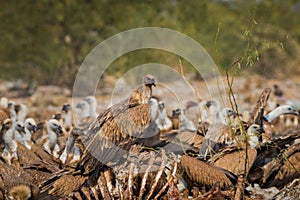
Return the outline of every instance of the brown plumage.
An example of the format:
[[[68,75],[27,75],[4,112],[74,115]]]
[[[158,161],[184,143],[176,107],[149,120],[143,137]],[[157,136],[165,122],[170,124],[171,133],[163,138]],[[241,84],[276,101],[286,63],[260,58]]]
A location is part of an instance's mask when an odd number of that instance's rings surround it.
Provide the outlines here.
[[[231,143],[234,137],[233,130],[228,126],[220,123],[216,123],[211,126],[210,125],[206,134],[210,134],[210,132],[217,132],[218,137],[216,141],[218,143]],[[226,141],[229,140],[231,141]]]
[[[270,187],[274,186],[280,188],[281,188],[286,184],[295,179],[300,177],[300,139],[296,139],[291,146],[284,151],[272,162],[270,162],[263,167],[264,171],[263,176],[263,182],[265,187]]]
[[[3,134],[2,127],[3,123],[6,119],[10,118],[10,114],[8,110],[8,109],[1,108],[0,111],[0,149],[3,149],[4,147]]]
[[[17,154],[19,158],[19,162],[21,166],[26,166],[40,161],[40,158],[34,153],[30,150],[25,147],[21,142],[17,141]]]
[[[261,109],[265,110],[267,103],[268,100],[272,90],[271,88],[265,88],[261,94],[260,95],[256,103],[256,104],[251,113],[250,119],[248,123],[251,124],[255,123],[259,124],[261,123],[257,123],[257,121],[261,114]]]
[[[128,150],[134,142],[134,136],[141,135],[150,123],[150,106],[147,104],[142,104],[142,94],[139,90],[135,90],[129,99],[118,104],[108,109],[101,114],[95,122],[91,124],[89,131],[89,136],[84,143],[86,146],[86,150],[83,155],[79,165],[83,168],[85,174],[89,173],[97,168],[99,164],[97,159],[101,160],[103,155],[106,155],[105,161],[110,161],[114,157],[118,155],[116,147],[126,150]],[[93,156],[90,152],[93,152]],[[109,151],[112,149],[114,151]]]
[[[51,155],[45,152],[43,148],[42,147],[35,144],[32,145],[32,149],[28,150],[24,145],[18,142],[17,152],[19,160],[19,165],[24,168],[24,170],[29,176],[30,174],[30,179],[29,179],[31,184],[38,185],[42,182],[47,179],[54,173],[58,171],[59,171],[59,164],[54,162],[53,161]]]
[[[36,144],[33,144],[30,151],[39,157],[41,160],[46,161],[52,164],[53,165],[57,165],[57,163],[56,163],[52,160],[52,156],[45,151],[43,147]]]
[[[57,139],[57,143],[59,146],[61,151],[65,148],[69,133],[65,135],[63,134],[59,135]],[[58,153],[61,154],[61,152]]]
[[[33,141],[37,144],[42,146],[42,144],[46,141],[47,131],[46,122],[48,121],[42,121],[37,124],[37,130],[32,135],[32,139],[31,137],[32,141]]]
[[[21,166],[29,166],[29,165],[37,163],[41,161],[46,161],[50,163],[54,166],[58,166],[58,163],[56,163],[52,160],[52,156],[46,152],[42,146],[40,145],[39,140],[42,141],[42,130],[39,130],[38,133],[35,133],[32,135],[34,139],[32,143],[31,144],[31,150],[27,149],[24,145],[19,142],[18,143],[17,154],[19,158],[19,162]],[[43,127],[39,127],[39,129],[43,129]],[[44,131],[46,131],[46,126],[45,129]],[[47,138],[43,139],[46,140],[46,139]]]
[[[55,196],[67,196],[75,189],[76,189],[83,184],[86,178],[84,177],[80,177],[80,178],[72,176],[73,175],[65,175],[67,176],[63,179],[59,179],[54,183],[52,188],[49,190],[49,194]]]
[[[191,181],[194,185],[211,187],[217,183],[218,182],[220,183],[220,187],[223,188],[227,188],[232,186],[232,182],[230,180],[225,174],[225,170],[221,170],[221,169],[210,165],[204,162],[186,155],[182,155],[180,163],[182,168],[183,168],[184,176],[186,179]]]
[[[28,166],[24,166],[23,169],[26,173],[30,175],[30,182],[31,184],[39,186],[40,184],[52,176],[52,175],[60,170],[57,165],[52,165],[52,164],[45,161],[42,161],[35,163]]]
[[[6,131],[10,128],[12,124],[12,120],[10,118],[6,118],[5,120],[4,118],[0,125],[0,150],[3,150],[5,146],[4,141],[4,135]]]
[[[187,150],[191,150],[198,153],[201,147],[204,137],[195,132],[189,131],[182,131],[172,130],[174,131],[167,132],[161,135],[160,138],[161,143],[160,146],[168,145],[163,148],[167,151],[174,152],[183,152]]]
[[[172,128],[177,130],[178,128],[179,130],[180,125],[180,121],[179,117],[181,113],[180,109],[177,109],[172,111],[172,116],[170,118],[172,122],[173,126]]]
[[[82,129],[86,129],[86,130],[88,129],[90,124],[96,120],[92,117],[90,116],[86,116],[88,117],[85,117],[82,119],[80,121],[77,125],[77,127],[80,127]]]
[[[269,186],[275,186],[281,188],[293,180],[300,177],[300,152],[296,152],[285,160],[283,165],[280,168],[275,177],[268,185]]]
[[[11,166],[8,165],[0,160],[0,193],[5,196],[9,196],[14,197],[17,199],[19,199],[15,197],[23,197],[21,196],[25,195],[25,197],[31,196],[29,198],[19,198],[22,199],[38,199],[38,189],[36,185],[34,185],[30,184],[30,177],[23,169],[19,169],[17,170]]]
[[[11,198],[15,200],[37,200],[39,195],[39,191],[37,187],[32,185],[30,186],[23,184],[15,186],[9,190],[8,195],[7,195],[9,199]]]
[[[279,138],[266,145],[262,146],[258,149],[258,154],[256,159],[254,163],[249,172],[249,176],[247,178],[250,183],[259,183],[263,187],[267,187],[275,183],[273,181],[278,173],[278,178],[276,179],[277,187],[281,187],[290,180],[289,178],[293,176],[299,176],[299,171],[295,170],[298,166],[297,160],[294,164],[294,159],[296,158],[299,151],[299,139],[300,133],[298,128],[294,129],[286,132],[284,137]],[[284,173],[290,173],[287,177],[287,179],[280,180],[278,172],[281,170],[285,171]],[[293,164],[296,168],[292,167],[287,172],[283,166],[291,166],[289,162],[290,158]]]
[[[101,172],[105,169],[104,164],[120,161],[120,159],[123,155],[122,150],[126,152],[130,149],[131,145],[135,143],[137,138],[142,137],[145,130],[150,125],[150,105],[147,103],[152,95],[152,86],[155,85],[155,78],[151,75],[144,76],[143,91],[138,90],[134,90],[129,98],[105,110],[90,126],[84,139],[82,139],[85,149],[76,169],[80,171],[80,175],[76,172],[73,173],[71,182],[75,182],[80,183],[75,186],[74,185],[69,189],[68,184],[70,184],[70,178],[60,174],[52,181],[50,180],[43,184],[41,188],[45,192],[49,191],[52,195],[59,196],[64,196],[72,191],[76,191],[86,181],[87,185],[92,188],[96,185]],[[50,191],[49,189],[49,184],[53,187]],[[60,191],[55,193],[51,191]],[[71,191],[66,192],[66,190],[71,190]]]
[[[296,179],[291,182],[293,183],[291,183],[277,193],[272,199],[276,200],[289,199],[299,199],[300,193],[300,179]]]
[[[0,111],[0,124],[2,124],[4,120],[10,117],[10,114],[8,109],[1,108]]]
[[[206,135],[210,135],[213,136],[208,139],[206,138],[203,142],[200,151],[200,157],[205,160],[206,160],[213,155],[217,151],[226,144],[231,143],[234,139],[234,131],[228,126],[224,124],[220,123],[216,123],[209,127],[207,132]]]
[[[251,167],[256,159],[257,153],[256,149],[248,147],[247,150],[247,166],[245,170],[246,152],[246,148],[244,147],[240,148],[236,145],[233,145],[233,146],[225,148],[219,153],[213,156],[211,160],[210,161],[213,165],[227,170],[235,174],[236,175],[243,174],[246,169],[247,173]]]
[[[79,165],[80,165],[85,174],[89,173],[94,170],[99,164],[97,160],[102,160],[104,154],[107,162],[113,158],[109,156],[117,157],[118,153],[116,147],[121,149],[128,150],[135,141],[135,137],[141,137],[144,131],[150,123],[151,116],[150,115],[150,106],[148,102],[152,94],[152,85],[155,85],[155,78],[151,75],[146,75],[144,78],[144,87],[143,93],[138,90],[134,90],[129,98],[109,108],[99,115],[96,121],[91,124],[88,133],[88,138],[84,142],[86,145],[86,150],[83,155]],[[94,152],[92,156],[90,152]],[[96,151],[98,155],[95,155]]]

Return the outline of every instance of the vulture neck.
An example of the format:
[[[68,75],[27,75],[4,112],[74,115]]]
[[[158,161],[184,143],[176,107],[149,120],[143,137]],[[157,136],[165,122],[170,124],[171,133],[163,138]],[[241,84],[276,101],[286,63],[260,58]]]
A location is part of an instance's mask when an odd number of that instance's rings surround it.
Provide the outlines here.
[[[64,123],[64,127],[71,127],[72,125],[72,111],[70,110],[65,113]]]
[[[7,108],[8,106],[8,99],[6,97],[2,97],[0,101],[0,108]]]
[[[202,123],[203,122],[207,122],[208,118],[208,113],[206,107],[205,108],[206,103],[207,102],[203,101],[199,103],[199,108],[201,116]]]
[[[82,110],[81,108],[80,110],[79,113],[80,111],[79,117],[80,115],[80,119],[82,119],[90,116],[90,110],[89,106],[91,105],[87,104],[86,107],[85,106]]]
[[[156,120],[156,119],[158,115],[158,104],[157,100],[152,98],[153,99],[150,99],[151,116],[151,120]]]
[[[223,124],[227,126],[230,124],[230,120],[228,116],[227,115],[225,110],[222,110],[219,114],[218,118],[219,116],[219,121]]]
[[[28,110],[26,106],[21,104],[21,106],[20,104],[21,108],[17,115],[17,120],[20,121],[24,122],[25,119],[28,113]]]
[[[12,129],[8,129],[10,130],[7,130],[4,136],[4,138],[5,148],[13,151],[13,149],[15,145],[13,130]]]
[[[12,121],[12,127],[13,133],[15,130],[15,128],[17,119],[17,115],[14,109],[12,108],[10,108],[10,113]]]
[[[31,134],[30,130],[28,130],[25,126],[25,131],[24,129],[25,133],[25,136],[24,134],[23,141],[22,142],[27,149],[31,150],[31,146],[29,142],[30,140],[31,142]]]
[[[248,142],[251,148],[256,148],[258,146],[259,140],[258,136],[250,130],[247,131],[249,137]]]
[[[143,85],[143,104],[149,103],[148,102],[152,95],[152,86]]]
[[[220,119],[221,117],[220,118],[221,113],[221,109],[220,105],[218,101],[215,101],[215,104],[210,106],[209,109],[210,120],[209,118],[210,123],[215,123],[222,122],[222,119]]]
[[[47,125],[48,139],[49,147],[54,147],[57,142],[57,134],[48,126],[50,125]]]
[[[65,164],[68,157],[72,152],[75,142],[75,140],[72,134],[73,133],[71,133],[68,138],[66,144],[65,148],[63,152],[60,157],[60,161],[61,160],[63,164]]]
[[[25,131],[24,140],[30,141],[31,139],[31,132],[32,131],[28,130],[29,129],[25,127]]]
[[[67,154],[71,153],[72,151],[72,149],[75,143],[75,139],[73,135],[71,134],[70,134],[67,140],[65,150]]]
[[[14,135],[14,139],[17,141],[23,141],[23,133],[17,130],[15,130]]]
[[[90,115],[92,118],[96,118],[97,116],[96,107],[97,107],[96,103],[96,99],[94,99],[91,101],[90,108]]]
[[[167,119],[167,117],[166,110],[164,109],[160,110],[159,109],[158,115],[158,119],[161,124],[165,124],[165,123]]]
[[[280,116],[286,113],[285,110],[283,110],[280,106],[276,108],[266,115],[263,117],[270,123],[275,119]]]
[[[191,131],[195,131],[197,130],[192,121],[187,118],[185,114],[185,111],[183,110],[181,110],[180,119],[180,130],[182,131],[187,130]]]

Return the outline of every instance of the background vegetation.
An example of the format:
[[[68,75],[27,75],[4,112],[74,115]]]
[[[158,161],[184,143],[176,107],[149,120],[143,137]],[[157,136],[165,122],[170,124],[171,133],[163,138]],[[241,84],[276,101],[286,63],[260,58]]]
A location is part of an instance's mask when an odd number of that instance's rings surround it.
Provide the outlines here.
[[[0,79],[10,80],[22,77],[25,81],[36,81],[40,84],[54,84],[71,86],[78,68],[85,57],[97,44],[115,34],[132,28],[150,26],[170,28],[186,34],[198,41],[214,59],[221,69],[225,69],[238,58],[247,47],[247,35],[251,34],[251,57],[244,62],[249,62],[253,59],[259,59],[250,70],[254,73],[259,73],[269,77],[280,77],[281,74],[290,72],[294,74],[299,69],[300,17],[300,0],[258,0],[254,1],[234,0],[203,0],[199,1],[191,0],[162,0],[158,1],[142,0],[125,0],[121,1],[115,0],[64,0],[60,1],[44,0],[6,1],[2,0],[0,14]],[[151,62],[163,63],[172,66],[178,66],[178,56],[159,51],[140,50],[124,56],[115,61],[109,69],[108,73],[121,73],[136,65]],[[252,23],[256,26],[250,31],[248,23]],[[215,36],[218,32],[217,42]]]

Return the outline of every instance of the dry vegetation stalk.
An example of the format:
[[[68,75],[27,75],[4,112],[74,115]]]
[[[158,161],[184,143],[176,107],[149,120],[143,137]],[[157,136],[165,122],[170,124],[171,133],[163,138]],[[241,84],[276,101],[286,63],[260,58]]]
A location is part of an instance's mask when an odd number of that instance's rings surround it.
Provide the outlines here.
[[[138,198],[139,200],[143,198],[142,197],[144,193],[147,180],[149,173],[150,170],[154,162],[155,158],[153,157],[151,157],[149,161],[148,166],[142,179],[141,190],[140,188],[139,198]]]
[[[154,200],[157,200],[163,193],[169,185],[171,185],[174,180],[177,170],[178,166],[178,161],[177,163],[176,159],[174,159],[174,164],[172,174],[170,178],[169,178],[167,182],[158,193],[154,198]]]
[[[113,199],[109,192],[109,190],[107,186],[107,183],[103,172],[102,171],[98,181],[98,185],[102,196],[104,199]]]
[[[166,163],[165,164],[166,158],[165,152],[163,149],[162,154],[162,162],[159,170],[156,175],[153,185],[152,185],[149,193],[147,197],[147,200],[149,200],[153,194],[157,185],[162,174],[165,167]]]
[[[135,165],[132,163],[130,163],[129,175],[128,180],[128,185],[129,199],[132,200],[133,198],[133,173]]]
[[[244,199],[244,191],[245,189],[244,178],[241,174],[238,178],[238,180],[236,188],[234,195],[234,200],[240,200]]]

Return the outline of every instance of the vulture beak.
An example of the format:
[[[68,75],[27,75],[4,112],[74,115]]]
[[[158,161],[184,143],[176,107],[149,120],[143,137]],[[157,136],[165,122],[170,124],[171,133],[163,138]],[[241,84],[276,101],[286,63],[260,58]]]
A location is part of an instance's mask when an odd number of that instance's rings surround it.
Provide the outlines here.
[[[66,111],[64,112],[68,111],[68,109],[69,105],[65,105],[67,104],[63,105],[62,110],[62,111]]]
[[[237,114],[234,110],[232,113],[231,112],[229,116],[237,117]]]
[[[295,110],[294,115],[297,115],[298,117],[299,113],[299,112]]]
[[[156,87],[155,79],[154,81],[153,79],[152,86]]]
[[[144,84],[149,87],[151,88],[152,86],[156,87],[156,79],[152,76],[154,75],[148,74],[144,77]]]
[[[150,89],[152,86],[156,87],[155,79],[154,81],[153,79],[154,82],[151,81],[151,83],[147,83],[146,86],[148,86]]]
[[[13,104],[12,102],[9,102],[8,105],[9,108],[12,108]]]
[[[62,127],[59,126],[57,130],[58,134],[62,134],[63,132]]]
[[[208,108],[214,103],[211,101],[207,101],[205,105],[206,105],[207,109]]]
[[[265,133],[264,128],[262,127],[260,127],[258,131],[260,132],[258,133]]]
[[[292,106],[291,111],[293,111],[289,114],[295,115],[299,115],[299,111],[297,110],[296,106]]]
[[[19,105],[15,105],[14,109],[15,107],[15,112],[17,113],[21,110],[21,106]]]
[[[37,131],[37,126],[35,124],[32,128],[32,131],[35,132]]]

